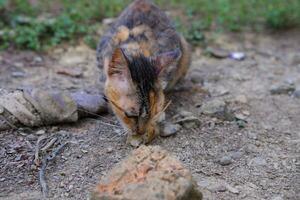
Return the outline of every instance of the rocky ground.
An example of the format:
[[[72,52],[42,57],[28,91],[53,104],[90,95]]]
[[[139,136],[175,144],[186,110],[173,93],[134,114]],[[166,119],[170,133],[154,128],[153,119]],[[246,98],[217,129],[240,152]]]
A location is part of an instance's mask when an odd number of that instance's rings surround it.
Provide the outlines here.
[[[198,184],[202,189],[205,199],[269,199],[273,200],[300,199],[300,167],[299,163],[300,143],[300,32],[296,30],[283,33],[255,34],[251,33],[218,35],[208,34],[211,49],[207,52],[199,48],[194,49],[192,66],[184,82],[180,83],[168,97],[172,102],[167,112],[167,124],[164,134],[170,137],[159,137],[152,143],[161,146],[176,155],[192,173]],[[49,163],[45,173],[51,199],[86,199],[90,190],[116,163],[129,154],[133,147],[126,146],[123,131],[112,114],[83,120],[74,124],[53,126],[34,129],[20,129],[0,133],[0,199],[41,199],[41,191],[38,178],[38,166],[34,161],[35,148],[39,138],[46,137],[46,141],[50,141],[54,138],[62,143],[68,142],[64,149],[54,160]],[[102,85],[99,79],[100,74],[95,64],[95,52],[83,45],[73,47],[67,46],[54,49],[45,54],[12,50],[0,53],[0,87],[8,89],[35,87],[65,89],[71,91],[84,89],[89,92],[102,91]],[[245,53],[245,58],[241,60],[229,59],[226,52],[218,50],[219,46],[231,52],[237,51]]]

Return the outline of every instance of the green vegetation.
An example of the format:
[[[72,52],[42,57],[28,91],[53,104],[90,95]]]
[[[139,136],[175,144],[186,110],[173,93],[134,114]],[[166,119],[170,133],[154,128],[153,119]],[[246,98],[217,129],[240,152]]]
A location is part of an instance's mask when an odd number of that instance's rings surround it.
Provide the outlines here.
[[[75,40],[81,38],[90,46],[95,47],[98,39],[96,32],[103,18],[112,17],[116,16],[131,0],[51,0],[53,1],[40,0],[33,4],[28,0],[0,0],[0,48],[5,49],[11,46],[18,48],[22,48],[36,50],[41,50],[61,43],[65,41]],[[181,14],[175,17],[175,23],[177,27],[187,38],[191,43],[198,44],[204,41],[203,31],[207,30],[220,31],[218,30],[235,31],[241,31],[245,29],[258,30],[264,27],[270,28],[275,30],[295,27],[300,25],[300,0],[184,0],[157,0],[155,2],[164,8],[173,10]]]

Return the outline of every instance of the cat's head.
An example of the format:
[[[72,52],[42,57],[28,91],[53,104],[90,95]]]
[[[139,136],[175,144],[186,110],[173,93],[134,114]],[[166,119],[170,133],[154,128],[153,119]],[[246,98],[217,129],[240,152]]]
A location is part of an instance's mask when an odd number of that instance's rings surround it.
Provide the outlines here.
[[[157,132],[157,121],[165,106],[165,99],[160,79],[162,72],[170,65],[180,57],[181,53],[179,49],[159,54],[159,55],[151,57],[147,57],[142,54],[138,54],[133,56],[128,54],[125,49],[117,48],[114,52],[110,61],[105,70],[106,74],[106,79],[105,90],[106,96],[114,112],[126,130],[133,135],[141,135],[146,134],[154,136]]]

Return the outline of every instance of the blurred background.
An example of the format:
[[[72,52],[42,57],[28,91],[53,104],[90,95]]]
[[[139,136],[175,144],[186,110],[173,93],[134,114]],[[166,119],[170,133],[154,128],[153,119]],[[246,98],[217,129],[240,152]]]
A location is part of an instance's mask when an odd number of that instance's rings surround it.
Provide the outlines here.
[[[116,17],[131,0],[54,0],[50,1],[44,0],[0,0],[0,48],[5,49],[12,47],[20,49],[43,50],[57,45],[64,41],[71,42],[75,42],[81,39],[92,48],[95,48],[100,34],[96,34],[100,27],[103,19]],[[219,32],[228,31],[232,32],[247,31],[255,32],[270,31],[282,31],[300,26],[300,0],[184,0],[155,0],[154,2],[166,11],[173,19],[176,26],[193,45],[201,45],[205,40],[203,32],[208,31]]]

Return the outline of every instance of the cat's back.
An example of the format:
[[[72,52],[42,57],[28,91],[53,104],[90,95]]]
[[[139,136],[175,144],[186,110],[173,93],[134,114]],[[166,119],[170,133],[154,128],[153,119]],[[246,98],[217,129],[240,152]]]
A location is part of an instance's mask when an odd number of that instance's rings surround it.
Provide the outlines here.
[[[161,10],[149,0],[136,0],[128,6],[121,14],[106,34],[102,38],[97,48],[99,67],[105,66],[104,59],[110,57],[114,49],[118,46],[125,48],[133,54],[138,52],[142,53],[146,56],[150,56],[172,50],[180,45],[180,38],[171,22],[164,12]]]

